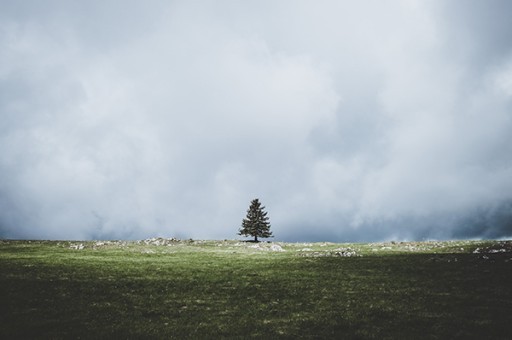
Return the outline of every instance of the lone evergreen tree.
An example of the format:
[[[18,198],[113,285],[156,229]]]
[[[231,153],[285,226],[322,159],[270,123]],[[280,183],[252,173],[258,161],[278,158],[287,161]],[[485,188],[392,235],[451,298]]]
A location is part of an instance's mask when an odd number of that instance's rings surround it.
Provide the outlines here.
[[[243,219],[241,227],[239,231],[239,235],[248,236],[254,237],[254,242],[258,242],[258,237],[265,238],[273,237],[270,227],[269,219],[266,212],[264,211],[265,207],[261,205],[258,199],[251,200],[251,204],[247,212],[247,216]]]

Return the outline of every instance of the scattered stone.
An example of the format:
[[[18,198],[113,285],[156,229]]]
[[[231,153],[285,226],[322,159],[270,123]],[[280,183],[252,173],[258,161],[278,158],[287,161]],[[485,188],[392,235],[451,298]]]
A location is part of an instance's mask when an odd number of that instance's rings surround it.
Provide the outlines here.
[[[508,250],[504,249],[492,249],[488,251],[490,252],[488,253],[496,253],[505,252]]]
[[[306,252],[302,252],[298,254],[299,256],[308,257],[360,257],[361,255],[356,253],[356,251],[351,248],[338,248],[331,251],[322,251]]]
[[[350,257],[359,256],[354,249],[350,248],[338,248],[334,250],[333,255],[335,256]]]
[[[510,244],[503,244],[497,243],[485,248],[477,248],[472,252],[475,254],[489,254],[504,253],[508,253],[512,252],[512,247],[510,247]]]
[[[272,251],[283,252],[285,251],[280,245],[274,244],[270,247],[271,252]]]
[[[82,244],[73,244],[68,248],[78,250],[82,250],[84,249],[84,245]]]
[[[163,238],[159,237],[157,238],[151,238],[143,240],[137,241],[138,244],[150,245],[155,246],[170,246],[174,245],[179,242],[179,240],[175,238]],[[190,242],[190,241],[191,240],[187,241]]]

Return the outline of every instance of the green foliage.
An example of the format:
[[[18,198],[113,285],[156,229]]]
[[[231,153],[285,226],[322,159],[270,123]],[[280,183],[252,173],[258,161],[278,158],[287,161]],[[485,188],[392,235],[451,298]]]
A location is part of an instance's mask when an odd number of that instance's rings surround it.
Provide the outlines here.
[[[241,228],[239,231],[239,235],[248,236],[253,236],[256,243],[258,241],[258,237],[262,238],[266,238],[273,237],[270,228],[269,217],[267,216],[267,212],[264,211],[265,207],[261,205],[258,199],[251,200],[251,204],[247,212],[247,216],[243,219]]]
[[[81,242],[52,242],[0,241],[0,339],[41,338],[69,339],[78,338],[159,338],[163,339],[246,338],[437,339],[509,339],[512,329],[510,318],[512,307],[512,242],[476,242],[356,244],[315,243],[307,244],[278,243],[286,251],[276,252],[267,244],[254,245],[235,241],[170,241],[166,243],[120,242]],[[337,249],[351,249],[358,255],[351,257],[335,256]]]

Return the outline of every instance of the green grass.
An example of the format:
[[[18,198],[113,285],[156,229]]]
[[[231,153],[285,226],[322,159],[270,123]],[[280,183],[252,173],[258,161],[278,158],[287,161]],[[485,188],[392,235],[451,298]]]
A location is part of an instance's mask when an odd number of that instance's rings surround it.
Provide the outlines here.
[[[268,243],[255,244],[233,241],[165,241],[163,246],[153,242],[99,242],[0,241],[0,338],[44,338],[61,339],[86,338],[323,338],[364,339],[509,339],[512,333],[512,241],[472,241],[370,244],[342,244],[324,243],[304,244],[278,243],[285,251],[271,251]],[[357,256],[337,256],[349,252]],[[82,243],[84,249],[74,249]]]

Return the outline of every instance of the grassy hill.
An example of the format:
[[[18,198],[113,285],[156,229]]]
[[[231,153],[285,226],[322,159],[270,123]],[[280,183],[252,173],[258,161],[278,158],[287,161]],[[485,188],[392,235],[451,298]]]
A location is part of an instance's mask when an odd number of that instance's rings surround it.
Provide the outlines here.
[[[468,241],[353,244],[315,243],[250,243],[234,241],[183,241],[171,239],[149,239],[135,242],[115,241],[75,242],[65,241],[16,241],[0,240],[0,338],[164,338],[262,338],[425,339],[509,339],[512,333],[512,241]]]

